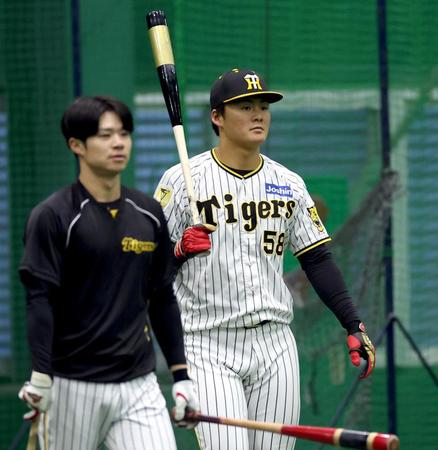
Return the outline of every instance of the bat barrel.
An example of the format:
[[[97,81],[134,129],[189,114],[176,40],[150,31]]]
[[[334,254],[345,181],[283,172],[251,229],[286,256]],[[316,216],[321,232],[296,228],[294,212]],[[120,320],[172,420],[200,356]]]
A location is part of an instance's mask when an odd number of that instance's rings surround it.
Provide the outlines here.
[[[369,444],[373,450],[398,450],[400,443],[398,436],[391,434],[382,434],[370,433]]]
[[[294,426],[284,425],[281,429],[281,434],[291,435],[299,438],[322,442],[345,448],[352,448],[360,450],[397,450],[399,447],[399,440],[397,436],[389,434],[370,432],[351,430],[339,428],[318,427],[310,426]]]
[[[282,434],[313,441],[345,448],[351,448],[361,450],[399,450],[399,440],[396,435],[372,432],[368,432],[336,428],[296,425],[287,425],[254,421],[245,419],[239,419],[224,417],[207,416],[195,412],[186,419],[225,425],[235,426]]]
[[[339,440],[334,444],[346,447],[367,450],[397,450],[399,447],[399,440],[397,436],[389,434],[370,432],[363,432],[352,430],[342,430],[339,436]]]
[[[150,12],[149,12],[146,17],[146,22],[149,29],[155,26],[162,25],[167,25],[166,17],[164,12],[160,10],[155,10]]]

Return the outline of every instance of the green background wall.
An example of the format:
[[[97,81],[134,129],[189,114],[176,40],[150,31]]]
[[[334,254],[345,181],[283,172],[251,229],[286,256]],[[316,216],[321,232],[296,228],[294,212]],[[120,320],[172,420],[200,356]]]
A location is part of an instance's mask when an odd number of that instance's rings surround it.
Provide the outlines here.
[[[283,105],[272,111],[277,124],[265,149],[266,153],[301,174],[313,193],[323,193],[331,208],[327,224],[330,233],[336,233],[380,175],[380,154],[378,113],[378,46],[375,2],[358,2],[343,0],[304,2],[292,0],[206,2],[202,0],[145,1],[133,0],[80,0],[79,45],[82,94],[110,94],[119,97],[135,110],[135,94],[160,93],[147,34],[144,15],[152,9],[163,9],[166,13],[173,43],[181,94],[207,93],[213,80],[222,72],[236,66],[255,68],[263,74],[271,86],[286,93]],[[11,304],[13,354],[9,369],[0,375],[0,448],[7,447],[20,425],[20,418],[25,409],[16,398],[17,389],[30,373],[24,324],[24,296],[16,271],[21,256],[23,227],[31,207],[55,190],[75,179],[76,163],[66,147],[59,130],[59,120],[64,109],[74,96],[71,0],[0,0],[0,96],[7,108],[8,126],[9,228],[11,259]],[[397,204],[395,213],[396,305],[409,329],[413,328],[435,369],[438,340],[435,326],[438,313],[434,300],[435,286],[432,274],[412,291],[406,280],[415,279],[413,270],[426,251],[435,265],[436,244],[428,244],[415,261],[409,258],[421,242],[409,247],[409,228],[414,226],[420,236],[434,236],[434,196],[416,223],[418,196],[437,191],[432,170],[436,168],[436,153],[429,151],[437,142],[436,98],[438,57],[438,3],[427,1],[388,0],[388,28],[392,133],[397,139],[393,146],[393,163],[402,176],[404,196]],[[398,332],[397,337],[400,361],[397,369],[399,426],[405,449],[434,447],[437,438],[436,419],[437,415],[436,387],[414,358],[406,361],[407,351]],[[303,423],[327,425],[355,373],[346,368],[344,382],[331,391],[323,377],[329,362],[326,354],[311,366],[306,354],[302,357],[303,392]],[[364,424],[384,430],[387,426],[384,351],[382,346],[377,372],[365,398],[373,405]],[[322,396],[316,413],[305,401],[311,376]],[[193,435],[177,429],[180,448],[194,448]],[[126,184],[136,186],[135,164],[131,164],[123,179]],[[411,410],[425,409],[424,420],[410,421]],[[375,335],[384,319],[381,315],[370,326]],[[293,258],[286,255],[286,270],[297,268]],[[163,389],[170,399],[168,380],[163,373]],[[296,449],[314,448],[301,442]],[[420,177],[424,185],[414,184]]]

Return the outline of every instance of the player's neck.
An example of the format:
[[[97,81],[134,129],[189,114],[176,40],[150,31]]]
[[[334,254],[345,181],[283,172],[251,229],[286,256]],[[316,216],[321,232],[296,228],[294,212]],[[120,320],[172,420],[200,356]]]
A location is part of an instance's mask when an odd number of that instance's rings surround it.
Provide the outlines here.
[[[225,165],[232,168],[242,170],[254,170],[260,165],[260,151],[259,146],[245,147],[236,146],[235,144],[231,145],[221,142],[215,149],[215,154],[219,161]]]
[[[119,199],[121,194],[121,190],[120,175],[106,178],[97,176],[91,172],[82,170],[79,176],[79,180],[96,201],[106,203],[114,201]]]

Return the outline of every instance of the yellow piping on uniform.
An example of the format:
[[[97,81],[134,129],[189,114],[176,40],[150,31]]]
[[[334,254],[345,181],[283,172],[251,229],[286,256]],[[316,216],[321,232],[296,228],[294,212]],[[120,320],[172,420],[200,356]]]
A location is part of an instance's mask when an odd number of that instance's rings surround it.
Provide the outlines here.
[[[263,158],[260,154],[259,157],[260,158],[259,165],[254,170],[245,175],[242,175],[234,171],[222,163],[218,158],[215,152],[216,148],[213,148],[211,152],[212,152],[213,159],[217,162],[218,165],[228,172],[242,179],[248,178],[249,177],[260,171],[263,166],[264,162]]]
[[[293,256],[297,257],[318,246],[324,243],[331,241],[331,238],[329,237],[327,238],[322,240],[300,251]]]

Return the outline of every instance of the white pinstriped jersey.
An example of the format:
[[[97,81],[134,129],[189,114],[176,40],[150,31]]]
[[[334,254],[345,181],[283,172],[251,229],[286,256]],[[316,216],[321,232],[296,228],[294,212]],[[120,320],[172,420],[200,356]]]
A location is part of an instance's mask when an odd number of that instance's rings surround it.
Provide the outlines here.
[[[266,156],[261,156],[259,165],[254,171],[242,176],[223,165],[217,158],[213,149],[191,158],[190,163],[194,189],[202,220],[218,227],[210,236],[212,244],[210,256],[191,258],[183,264],[176,277],[175,288],[181,309],[183,325],[186,332],[204,330],[221,326],[232,327],[246,327],[255,325],[265,320],[288,323],[293,319],[293,301],[289,291],[283,280],[283,251],[289,247],[296,256],[331,239],[319,218],[314,204],[301,177]],[[162,205],[168,224],[171,239],[175,242],[181,237],[185,228],[192,225],[190,212],[181,165],[177,164],[165,172],[156,189],[155,197]]]

